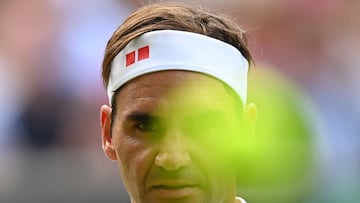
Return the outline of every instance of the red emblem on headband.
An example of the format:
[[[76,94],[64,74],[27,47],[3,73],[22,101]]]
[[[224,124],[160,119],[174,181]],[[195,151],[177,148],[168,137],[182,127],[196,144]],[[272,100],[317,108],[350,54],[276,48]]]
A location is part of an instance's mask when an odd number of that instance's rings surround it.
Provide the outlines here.
[[[126,67],[127,67],[135,63],[135,51],[131,52],[127,54],[126,55]]]
[[[126,55],[126,67],[127,67],[135,63],[136,61],[136,53],[137,55],[137,61],[142,61],[140,60],[148,59],[150,55],[150,51],[149,46],[145,46],[145,47],[140,48],[136,51],[133,51],[127,54]]]

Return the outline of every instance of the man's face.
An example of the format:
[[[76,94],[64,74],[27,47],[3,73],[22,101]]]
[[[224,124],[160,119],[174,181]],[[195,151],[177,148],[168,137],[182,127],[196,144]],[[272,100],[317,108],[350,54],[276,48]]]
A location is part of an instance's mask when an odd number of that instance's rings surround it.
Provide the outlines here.
[[[202,74],[184,71],[164,71],[149,74],[136,78],[123,86],[116,98],[116,110],[111,128],[112,136],[107,140],[114,155],[112,159],[117,159],[123,181],[134,203],[161,203],[166,202],[213,203],[234,202],[235,192],[235,172],[229,163],[229,158],[232,152],[230,143],[233,136],[239,136],[241,114],[233,96],[222,83],[215,79]]]

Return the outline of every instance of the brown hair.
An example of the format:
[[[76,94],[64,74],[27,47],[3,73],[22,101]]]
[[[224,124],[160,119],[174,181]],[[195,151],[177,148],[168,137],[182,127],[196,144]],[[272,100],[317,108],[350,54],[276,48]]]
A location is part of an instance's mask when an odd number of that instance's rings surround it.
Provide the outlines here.
[[[165,3],[160,3],[143,7],[131,14],[126,20],[114,33],[108,42],[106,48],[102,66],[102,76],[105,87],[108,86],[109,77],[111,69],[111,63],[114,57],[131,41],[135,38],[147,32],[158,30],[177,30],[197,33],[212,37],[230,44],[238,49],[248,61],[252,62],[252,58],[248,49],[247,48],[247,41],[243,31],[232,21],[222,16],[218,16],[210,13],[202,9],[189,6],[183,4]]]

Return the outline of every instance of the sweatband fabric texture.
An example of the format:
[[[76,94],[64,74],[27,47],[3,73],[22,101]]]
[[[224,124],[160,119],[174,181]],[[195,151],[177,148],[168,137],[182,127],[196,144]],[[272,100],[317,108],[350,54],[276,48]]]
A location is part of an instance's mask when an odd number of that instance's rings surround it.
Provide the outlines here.
[[[143,34],[132,41],[120,52],[114,58],[111,65],[111,71],[107,90],[110,106],[116,90],[129,81],[139,76],[154,72],[169,70],[182,70],[198,72],[214,77],[225,83],[237,93],[244,105],[246,104],[247,88],[247,78],[249,63],[239,50],[229,44],[211,37],[200,34],[190,32],[173,30],[158,30]]]

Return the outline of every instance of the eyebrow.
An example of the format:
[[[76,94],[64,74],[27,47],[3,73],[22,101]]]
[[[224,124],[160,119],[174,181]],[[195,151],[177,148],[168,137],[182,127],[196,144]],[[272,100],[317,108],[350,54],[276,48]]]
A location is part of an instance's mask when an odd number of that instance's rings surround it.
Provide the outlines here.
[[[135,111],[136,112],[132,112],[128,115],[127,115],[125,120],[130,121],[138,121],[155,120],[159,120],[161,119],[157,116],[151,115],[148,113],[141,112]]]
[[[214,118],[218,121],[225,121],[227,119],[226,112],[225,112],[221,110],[216,110],[210,109],[208,110],[207,110],[195,112],[187,117],[186,118],[187,120],[196,119],[200,119],[202,121],[209,119],[214,119]]]

